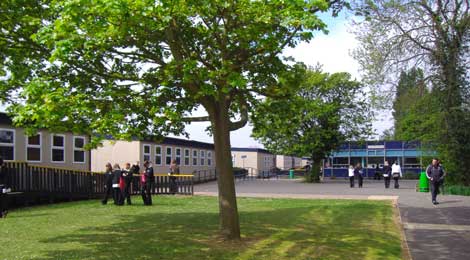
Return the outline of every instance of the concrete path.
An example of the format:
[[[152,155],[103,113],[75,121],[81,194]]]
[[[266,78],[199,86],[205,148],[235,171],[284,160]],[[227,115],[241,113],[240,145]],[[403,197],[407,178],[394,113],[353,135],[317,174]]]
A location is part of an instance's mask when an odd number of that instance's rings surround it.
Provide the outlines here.
[[[362,188],[350,188],[347,180],[330,180],[320,184],[307,184],[297,180],[279,179],[281,180],[254,180],[236,181],[237,197],[260,197],[328,199],[356,199],[397,200],[406,239],[413,260],[441,259],[464,260],[470,259],[470,197],[446,195],[438,197],[439,205],[435,206],[431,203],[430,194],[416,192],[416,181],[400,181],[400,189],[385,189],[382,181],[366,180]],[[216,182],[195,185],[195,195],[217,195],[217,190]]]

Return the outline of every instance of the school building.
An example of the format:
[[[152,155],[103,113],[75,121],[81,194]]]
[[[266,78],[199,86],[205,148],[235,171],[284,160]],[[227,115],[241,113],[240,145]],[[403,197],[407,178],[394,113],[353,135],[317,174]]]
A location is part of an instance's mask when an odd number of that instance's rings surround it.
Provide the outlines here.
[[[231,148],[232,159],[232,163],[233,167],[235,167],[247,169],[249,174],[253,176],[257,176],[264,173],[267,173],[271,170],[276,166],[276,156],[268,151],[264,149],[258,148]]]
[[[41,130],[35,135],[31,136],[27,136],[23,128],[13,126],[11,118],[5,113],[0,113],[0,156],[6,161],[11,161],[26,162],[31,165],[53,167],[84,171],[90,171],[90,152],[85,150],[84,147],[89,141],[89,136],[77,134],[71,132],[55,133],[45,130]]]
[[[292,156],[280,155],[276,155],[276,167],[282,170],[287,170],[293,168],[300,168],[304,166],[305,166],[306,163],[303,160],[303,158],[296,157]]]
[[[140,166],[143,167],[143,162],[147,160],[151,162],[155,173],[163,174],[168,173],[171,162],[174,159],[180,166],[180,173],[189,174],[205,171],[215,171],[214,144],[168,137],[166,137],[160,142],[149,140],[118,141],[112,140],[105,140],[102,146],[91,151],[92,162],[91,167],[92,171],[105,171],[105,164],[109,162],[113,164],[117,163],[122,166],[128,162],[132,164],[139,162]]]
[[[423,165],[422,157],[435,155],[434,151],[424,151],[420,143],[416,141],[368,141],[366,142],[351,142],[340,145],[339,149],[332,152],[330,157],[324,160],[323,167],[323,173],[325,177],[335,176],[336,177],[347,177],[349,164],[355,166],[358,162],[364,167],[366,176],[369,177],[374,176],[377,165],[380,169],[384,166],[384,161],[388,161],[391,164],[397,161],[401,166],[403,174],[407,173],[412,174],[417,174],[422,171],[421,165]]]

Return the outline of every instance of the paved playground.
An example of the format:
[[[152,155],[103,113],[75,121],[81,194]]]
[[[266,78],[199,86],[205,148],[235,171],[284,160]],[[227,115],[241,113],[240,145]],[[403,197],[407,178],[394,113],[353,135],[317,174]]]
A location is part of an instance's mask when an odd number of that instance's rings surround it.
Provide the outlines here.
[[[350,188],[348,180],[328,180],[320,184],[312,184],[302,183],[300,179],[292,180],[284,179],[272,180],[236,180],[236,190],[238,196],[255,197],[279,197],[320,199],[324,198],[351,199],[381,199],[398,200],[398,205],[407,242],[413,260],[439,259],[468,260],[470,255],[470,197],[449,195],[439,195],[437,200],[441,203],[435,206],[431,203],[430,194],[416,192],[416,181],[400,181],[400,189],[385,189],[382,181],[374,180],[365,180],[363,188]],[[217,186],[215,182],[195,186],[195,195],[217,195]]]

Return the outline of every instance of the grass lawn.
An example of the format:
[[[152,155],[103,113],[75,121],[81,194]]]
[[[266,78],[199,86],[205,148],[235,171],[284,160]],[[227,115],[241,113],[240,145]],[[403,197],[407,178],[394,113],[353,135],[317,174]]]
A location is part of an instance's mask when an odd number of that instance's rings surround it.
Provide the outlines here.
[[[240,198],[238,201],[242,234],[242,242],[223,242],[217,237],[218,223],[218,203],[215,197],[186,197],[156,196],[152,207],[143,206],[141,198],[136,197],[132,206],[117,207],[111,204],[103,207],[97,200],[57,204],[13,210],[6,219],[0,219],[0,259],[127,259],[153,259],[157,260],[170,259],[184,260],[189,259],[260,259],[274,260],[279,259],[299,260],[310,259],[401,259],[401,243],[399,229],[393,220],[392,207],[389,202],[371,201],[280,199],[268,199]]]

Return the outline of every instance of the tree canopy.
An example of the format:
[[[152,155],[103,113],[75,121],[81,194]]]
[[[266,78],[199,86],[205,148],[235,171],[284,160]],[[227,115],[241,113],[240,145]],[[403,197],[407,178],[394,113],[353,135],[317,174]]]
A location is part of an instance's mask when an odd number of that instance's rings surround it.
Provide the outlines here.
[[[277,154],[284,154],[302,157],[307,156],[311,158],[313,162],[312,173],[314,177],[308,180],[314,180],[318,174],[321,160],[345,141],[364,138],[370,135],[371,127],[369,123],[370,117],[369,105],[362,87],[360,83],[351,79],[349,73],[337,73],[331,74],[323,72],[319,69],[315,69],[302,67],[299,71],[300,76],[295,80],[285,81],[292,85],[293,91],[288,99],[276,99],[268,98],[258,106],[252,117],[254,126],[253,136],[262,142],[266,148]]]
[[[438,120],[427,131],[436,133],[436,141],[439,152],[445,161],[452,180],[470,185],[470,132],[465,130],[470,126],[469,102],[470,98],[469,69],[470,49],[470,2],[466,0],[421,0],[417,1],[397,0],[381,0],[373,1],[355,1],[355,9],[364,19],[357,24],[355,32],[360,44],[354,55],[359,62],[364,76],[364,80],[371,88],[375,96],[386,96],[388,101],[392,101],[395,94],[400,72],[416,67],[423,71],[424,81],[429,84],[438,105],[434,112]]]
[[[45,127],[53,131],[71,130],[92,135],[93,144],[97,145],[102,137],[109,134],[118,139],[126,139],[148,135],[158,136],[184,133],[184,123],[210,120],[214,138],[216,166],[218,175],[221,234],[226,238],[239,238],[239,224],[231,164],[229,132],[245,125],[250,111],[257,105],[260,96],[282,96],[288,86],[277,80],[280,74],[293,70],[281,54],[285,47],[295,47],[299,42],[312,40],[314,30],[326,31],[326,25],[316,14],[332,10],[334,16],[346,3],[339,0],[284,1],[280,0],[266,1],[243,0],[239,1],[204,0],[187,1],[183,0],[52,0],[20,1],[2,1],[1,21],[0,36],[4,61],[1,67],[9,76],[2,82],[4,93],[18,96],[9,99],[15,123],[33,130]],[[193,118],[190,113],[199,106],[204,106],[208,116]],[[32,46],[38,46],[38,52],[27,51]],[[24,44],[18,43],[23,38]]]

